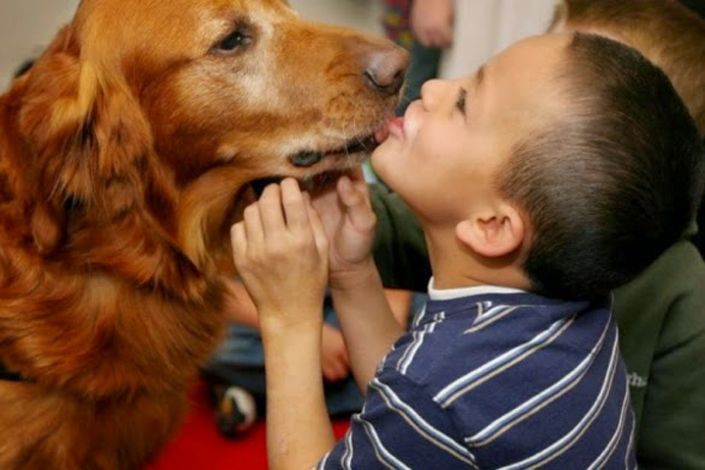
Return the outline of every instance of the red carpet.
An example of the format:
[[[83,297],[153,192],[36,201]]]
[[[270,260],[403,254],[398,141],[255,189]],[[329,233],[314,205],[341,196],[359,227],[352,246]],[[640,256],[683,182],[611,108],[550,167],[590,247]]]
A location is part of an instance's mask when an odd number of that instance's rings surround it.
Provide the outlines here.
[[[192,405],[182,428],[157,461],[148,466],[148,470],[226,470],[240,469],[255,470],[267,468],[265,440],[266,427],[263,420],[259,420],[248,433],[238,440],[228,440],[220,436],[215,427],[212,411],[208,403],[205,386],[200,382],[193,390],[191,396]],[[335,434],[339,439],[348,428],[348,421],[334,421]]]

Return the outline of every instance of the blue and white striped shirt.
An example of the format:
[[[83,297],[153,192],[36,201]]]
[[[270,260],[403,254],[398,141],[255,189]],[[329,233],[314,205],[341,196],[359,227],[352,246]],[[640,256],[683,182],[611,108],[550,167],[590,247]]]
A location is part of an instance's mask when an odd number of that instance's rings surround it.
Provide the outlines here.
[[[585,302],[568,302],[545,298],[535,294],[502,288],[471,288],[436,292],[430,287],[430,300],[408,334],[399,339],[380,365],[376,375],[369,385],[363,410],[354,416],[348,433],[319,464],[319,468],[411,468],[415,469],[486,468],[635,468],[634,439],[634,419],[629,400],[626,371],[619,352],[616,326],[608,309],[595,307]]]

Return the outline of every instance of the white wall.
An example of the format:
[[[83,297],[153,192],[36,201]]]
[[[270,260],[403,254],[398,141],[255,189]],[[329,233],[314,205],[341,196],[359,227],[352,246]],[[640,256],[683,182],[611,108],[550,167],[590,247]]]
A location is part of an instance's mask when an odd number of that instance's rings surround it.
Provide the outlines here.
[[[5,90],[16,68],[28,58],[36,56],[53,37],[61,26],[69,21],[78,3],[78,0],[0,0],[0,93]],[[381,32],[380,23],[380,0],[293,0],[289,2],[306,18],[314,20],[350,26],[372,32]]]
[[[79,0],[0,0],[0,90],[4,90],[9,82],[15,69],[27,59],[37,55],[53,37],[62,25],[69,21]]]
[[[381,20],[382,10],[382,0],[290,0],[290,4],[305,18],[317,21],[348,26],[363,30],[372,33],[382,34]]]

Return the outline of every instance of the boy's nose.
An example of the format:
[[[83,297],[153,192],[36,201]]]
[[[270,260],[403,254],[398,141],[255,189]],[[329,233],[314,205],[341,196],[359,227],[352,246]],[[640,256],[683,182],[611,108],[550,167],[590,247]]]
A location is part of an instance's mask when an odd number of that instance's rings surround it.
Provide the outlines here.
[[[421,90],[420,97],[426,109],[432,109],[436,103],[437,104],[439,100],[442,95],[442,89],[443,81],[438,79],[433,79],[426,82],[422,85]]]
[[[397,46],[374,51],[368,56],[366,66],[363,75],[369,85],[384,97],[396,95],[400,90],[404,82],[405,74],[409,64],[409,55],[407,51]]]

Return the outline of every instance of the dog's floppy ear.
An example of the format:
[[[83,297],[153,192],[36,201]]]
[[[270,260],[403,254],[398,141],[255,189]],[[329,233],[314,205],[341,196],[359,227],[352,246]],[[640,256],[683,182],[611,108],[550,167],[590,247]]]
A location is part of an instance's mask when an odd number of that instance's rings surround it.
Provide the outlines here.
[[[150,136],[142,115],[127,93],[121,90],[119,83],[106,81],[91,64],[80,64],[77,58],[63,52],[46,56],[36,64],[27,81],[20,117],[20,129],[29,148],[30,161],[26,162],[36,184],[36,197],[33,219],[33,233],[38,250],[45,255],[54,251],[62,241],[65,227],[67,206],[93,206],[107,218],[135,203],[136,191],[124,191],[116,199],[104,191],[117,181],[133,186],[137,185],[135,168],[148,152]]]
[[[34,66],[27,77],[20,115],[20,130],[27,147],[28,160],[25,165],[35,186],[31,221],[33,238],[38,251],[42,256],[50,256],[61,248],[65,256],[77,258],[77,262],[106,269],[141,285],[160,286],[181,297],[198,296],[206,287],[197,267],[180,253],[163,223],[158,223],[149,207],[156,203],[168,215],[174,192],[154,153],[149,125],[125,80],[118,72],[107,73],[104,67],[79,58],[79,54],[66,38],[63,46],[55,44]]]

